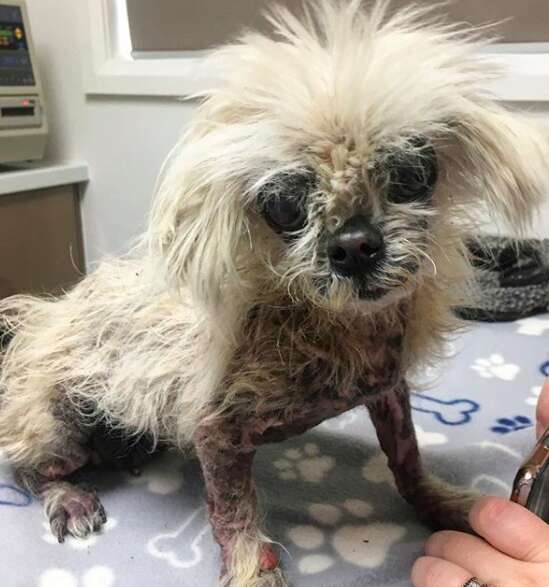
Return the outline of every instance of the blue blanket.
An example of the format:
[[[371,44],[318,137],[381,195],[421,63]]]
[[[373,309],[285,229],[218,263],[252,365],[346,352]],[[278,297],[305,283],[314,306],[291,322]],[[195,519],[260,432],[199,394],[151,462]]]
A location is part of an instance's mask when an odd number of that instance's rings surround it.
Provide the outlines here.
[[[256,476],[268,534],[287,548],[281,557],[291,584],[296,587],[410,587],[409,572],[429,532],[417,522],[413,512],[398,495],[364,409],[357,409],[322,425],[303,436],[281,444],[261,448],[256,463]],[[0,460],[0,584],[4,587],[208,587],[216,585],[220,564],[218,548],[213,541],[203,505],[203,485],[198,464],[167,453],[154,461],[139,479],[120,472],[93,477],[110,518],[104,531],[81,542],[71,538],[59,546],[49,532],[40,505],[15,486],[9,466]],[[545,375],[549,373],[549,315],[542,315],[513,323],[477,325],[452,342],[453,358],[424,375],[429,388],[413,395],[416,428],[427,467],[449,482],[493,494],[508,495],[515,472],[534,440],[534,407]]]

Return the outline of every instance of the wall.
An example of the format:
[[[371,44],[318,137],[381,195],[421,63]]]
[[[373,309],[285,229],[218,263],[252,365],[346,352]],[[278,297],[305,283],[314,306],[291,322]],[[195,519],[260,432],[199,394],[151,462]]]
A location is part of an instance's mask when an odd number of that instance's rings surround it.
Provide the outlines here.
[[[68,159],[86,161],[90,166],[91,181],[85,190],[82,205],[84,237],[88,266],[104,254],[115,254],[123,251],[131,239],[138,235],[143,228],[156,176],[164,158],[177,139],[195,107],[191,104],[170,100],[131,99],[108,97],[86,98],[83,91],[80,64],[81,52],[78,25],[81,11],[86,10],[84,0],[27,0],[33,35],[40,62],[40,69],[46,95],[51,132],[47,156],[51,160]]]
[[[103,97],[86,98],[83,91],[80,67],[80,57],[84,48],[80,47],[78,22],[85,7],[84,0],[27,0],[35,43],[40,59],[41,71],[48,101],[51,137],[47,156],[52,159],[77,159],[87,161],[91,171],[91,180],[84,194],[82,211],[87,262],[88,266],[104,254],[116,254],[124,250],[130,241],[140,233],[144,225],[156,176],[163,159],[176,140],[192,113],[195,105],[171,100]],[[533,234],[549,235],[549,203],[543,210]],[[525,105],[549,125],[549,104]]]

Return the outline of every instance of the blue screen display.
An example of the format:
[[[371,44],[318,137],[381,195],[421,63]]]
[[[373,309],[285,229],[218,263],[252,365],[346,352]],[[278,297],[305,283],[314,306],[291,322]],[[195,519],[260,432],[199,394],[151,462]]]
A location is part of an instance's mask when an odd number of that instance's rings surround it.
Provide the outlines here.
[[[22,11],[19,7],[10,5],[0,4],[0,86],[31,86],[35,83],[27,40],[27,35],[23,21]]]

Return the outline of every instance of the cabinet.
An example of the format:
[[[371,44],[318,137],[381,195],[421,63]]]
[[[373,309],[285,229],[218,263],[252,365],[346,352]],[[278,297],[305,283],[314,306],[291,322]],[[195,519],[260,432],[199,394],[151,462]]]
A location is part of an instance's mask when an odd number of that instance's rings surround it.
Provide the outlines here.
[[[40,181],[35,176],[31,182],[19,177],[17,185],[10,185],[10,177],[0,175],[0,204],[0,298],[19,293],[58,293],[77,282],[85,272],[85,265],[80,214],[80,181],[72,181],[74,176],[57,175],[57,180],[51,174]],[[42,187],[25,190],[24,185],[36,186],[42,183]],[[9,193],[10,189],[15,189],[14,193]]]

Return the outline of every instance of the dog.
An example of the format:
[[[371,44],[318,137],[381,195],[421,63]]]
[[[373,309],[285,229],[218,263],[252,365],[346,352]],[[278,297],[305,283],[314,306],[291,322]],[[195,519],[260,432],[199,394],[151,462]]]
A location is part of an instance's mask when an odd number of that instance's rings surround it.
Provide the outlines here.
[[[411,417],[409,387],[416,374],[443,352],[445,338],[459,326],[452,312],[471,267],[464,244],[485,214],[507,221],[515,230],[527,226],[547,187],[549,154],[546,136],[523,115],[505,109],[484,92],[484,83],[498,72],[478,54],[480,34],[442,23],[425,9],[414,7],[394,12],[384,0],[365,8],[360,1],[321,0],[307,4],[301,17],[281,7],[270,11],[272,34],[247,32],[237,41],[215,50],[211,58],[220,82],[204,96],[195,120],[172,152],[160,178],[147,229],[137,250],[119,259],[107,259],[69,292],[57,298],[14,296],[0,303],[1,326],[12,337],[1,356],[0,447],[10,460],[21,483],[43,500],[52,530],[61,542],[67,534],[81,537],[99,529],[107,517],[95,493],[73,483],[73,473],[91,461],[134,467],[160,444],[191,452],[199,459],[204,476],[211,526],[222,553],[221,586],[276,587],[286,585],[272,541],[261,532],[252,469],[254,454],[261,445],[301,434],[324,420],[361,405],[367,407],[401,495],[434,527],[468,530],[467,512],[476,495],[458,493],[423,471]]]

